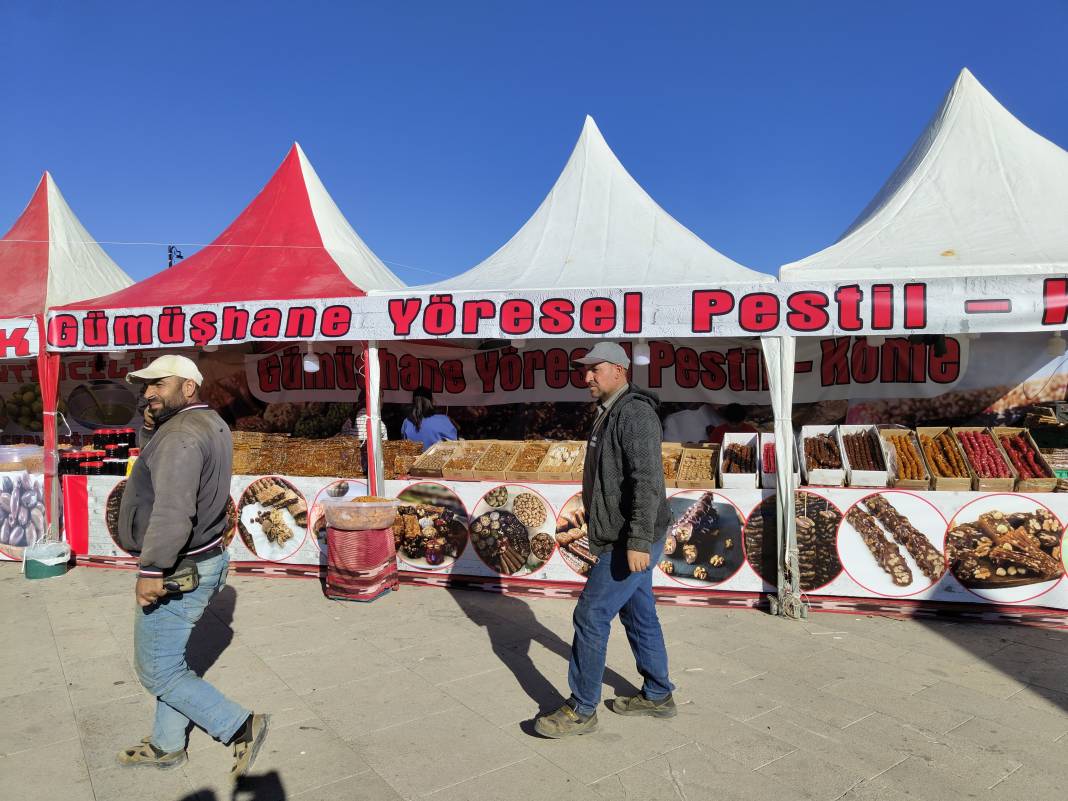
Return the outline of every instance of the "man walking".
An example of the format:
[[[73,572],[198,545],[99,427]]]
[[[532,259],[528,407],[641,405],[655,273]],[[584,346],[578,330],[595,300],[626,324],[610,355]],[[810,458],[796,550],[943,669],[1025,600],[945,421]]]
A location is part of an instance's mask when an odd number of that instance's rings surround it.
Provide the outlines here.
[[[190,721],[233,748],[234,762],[230,776],[235,780],[250,769],[267,734],[268,715],[250,713],[191,671],[186,661],[186,647],[191,633],[216,591],[224,585],[229,559],[224,544],[232,467],[232,436],[226,423],[198,397],[203,378],[194,362],[183,356],[165,355],[126,377],[132,383],[142,383],[147,404],[145,443],[124,490],[119,513],[119,543],[124,549],[140,558],[135,592],[138,608],[135,614],[135,667],[141,683],[157,700],[153,732],[137,745],[118,752],[119,765],[173,768],[186,762],[186,730]],[[199,581],[177,593],[164,586],[192,565]]]
[[[544,737],[558,738],[595,731],[611,623],[617,614],[622,622],[644,682],[639,696],[615,699],[610,708],[619,714],[671,717],[677,713],[668,672],[667,654],[653,596],[651,566],[658,561],[671,517],[666,497],[661,454],[662,435],[656,395],[629,385],[627,375],[630,361],[623,347],[603,341],[575,363],[585,367],[585,380],[599,408],[586,450],[582,496],[587,518],[590,550],[599,559],[589,572],[574,613],[574,637],[569,672],[570,697],[560,709],[536,719],[535,730]]]

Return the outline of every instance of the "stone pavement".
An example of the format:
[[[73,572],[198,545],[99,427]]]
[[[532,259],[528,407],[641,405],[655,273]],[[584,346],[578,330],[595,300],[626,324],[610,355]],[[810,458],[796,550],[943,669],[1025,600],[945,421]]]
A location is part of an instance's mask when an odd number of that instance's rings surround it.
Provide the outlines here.
[[[896,801],[900,799],[1059,799],[1068,780],[1068,633],[1004,625],[921,622],[837,614],[791,623],[758,612],[662,607],[680,713],[672,721],[622,718],[602,709],[599,733],[563,742],[532,737],[530,719],[539,706],[553,706],[566,684],[571,602],[406,587],[370,605],[327,602],[314,581],[232,577],[195,633],[195,665],[238,702],[274,715],[274,727],[250,781],[234,799],[495,801],[738,800]],[[133,574],[80,567],[61,579],[28,582],[11,563],[0,565],[0,722],[0,785],[4,799],[82,801],[229,799],[229,750],[194,730],[187,766],[171,772],[117,768],[113,752],[149,733],[152,705],[132,671]],[[610,645],[606,693],[629,691],[636,676],[626,640],[617,629]]]

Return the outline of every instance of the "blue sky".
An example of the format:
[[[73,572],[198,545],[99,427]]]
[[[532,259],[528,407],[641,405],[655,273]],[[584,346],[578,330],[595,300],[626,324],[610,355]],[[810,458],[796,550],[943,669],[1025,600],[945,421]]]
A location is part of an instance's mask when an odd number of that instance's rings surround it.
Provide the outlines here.
[[[0,70],[5,84],[0,152],[0,229],[6,230],[23,208],[42,170],[49,169],[88,230],[101,241],[208,243],[261,188],[295,139],[300,141],[338,205],[368,244],[409,284],[435,280],[473,266],[506,241],[540,203],[565,161],[589,112],[627,169],[664,208],[714,247],[743,264],[770,272],[835,240],[881,185],[930,118],[961,67],[967,66],[1019,119],[1063,147],[1068,146],[1068,2],[555,3],[456,2],[452,3],[61,3],[0,0]],[[165,267],[163,246],[107,245],[112,257],[138,280]]]

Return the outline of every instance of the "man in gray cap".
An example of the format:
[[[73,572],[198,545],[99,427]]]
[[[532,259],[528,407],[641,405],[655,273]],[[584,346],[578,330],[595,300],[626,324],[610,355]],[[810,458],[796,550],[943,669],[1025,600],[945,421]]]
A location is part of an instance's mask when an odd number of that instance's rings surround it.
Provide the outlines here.
[[[671,717],[677,713],[668,672],[668,659],[652,591],[652,565],[658,561],[671,517],[666,497],[661,454],[662,431],[657,411],[659,398],[628,383],[629,356],[617,343],[601,342],[575,363],[585,368],[585,379],[598,408],[586,451],[582,491],[591,553],[599,559],[589,572],[574,613],[575,632],[569,671],[570,698],[556,711],[536,718],[535,731],[553,739],[595,731],[611,623],[618,614],[627,634],[643,684],[640,695],[614,699],[610,708],[619,714]]]
[[[128,374],[127,381],[142,384],[152,429],[143,432],[148,439],[130,474],[121,500],[118,522],[119,546],[140,559],[136,586],[135,669],[142,684],[157,700],[153,734],[116,755],[120,766],[174,769],[186,761],[186,731],[190,720],[218,740],[233,746],[234,764],[230,774],[235,780],[249,770],[266,736],[269,716],[250,712],[229,699],[189,669],[185,649],[193,629],[215,593],[224,585],[229,559],[224,540],[229,524],[227,510],[232,469],[232,436],[226,423],[198,397],[203,378],[194,362],[180,355],[160,356],[142,370]],[[189,574],[193,568],[199,580],[180,585],[175,574]]]

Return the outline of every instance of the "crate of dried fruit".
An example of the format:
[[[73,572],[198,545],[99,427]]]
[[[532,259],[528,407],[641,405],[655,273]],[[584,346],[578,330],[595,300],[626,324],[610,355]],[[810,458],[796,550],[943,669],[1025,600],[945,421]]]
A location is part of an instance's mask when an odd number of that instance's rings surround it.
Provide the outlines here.
[[[503,481],[507,479],[508,469],[522,448],[524,443],[519,441],[494,441],[474,466],[471,477],[476,480],[482,480]]]
[[[662,462],[664,478],[666,487],[676,487],[677,476],[683,448],[682,443],[666,442],[662,442],[661,446]]]
[[[1016,492],[1051,492],[1056,488],[1057,478],[1052,468],[1039,450],[1028,429],[1011,427],[994,427],[992,431],[998,442],[1012,463],[1018,475]]]
[[[1018,478],[1015,469],[990,430],[984,427],[952,427],[952,434],[957,438],[973,476],[972,490],[991,492],[1012,492]]]
[[[975,478],[961,448],[960,444],[949,427],[935,426],[933,427],[917,427],[916,432],[927,467],[931,475],[933,489],[937,491],[966,491],[971,489]]]
[[[767,489],[777,489],[778,462],[775,448],[776,442],[774,433],[760,433],[760,455],[761,487]],[[796,485],[800,485],[800,460],[797,450],[797,441],[791,438],[790,446],[793,450],[793,471]]]
[[[676,483],[676,487],[684,489],[716,489],[716,474],[719,456],[720,445],[706,444],[701,446],[684,447],[681,455]]]
[[[474,476],[474,467],[479,460],[489,449],[493,442],[482,440],[466,440],[460,442],[461,446],[444,465],[442,473],[444,478],[452,480],[472,480]]]
[[[538,469],[553,443],[546,440],[529,440],[521,443],[521,448],[507,470],[506,481],[531,482],[538,480]]]
[[[929,490],[931,485],[931,476],[923,457],[918,438],[914,432],[906,429],[880,428],[879,434],[883,441],[891,483],[894,488],[917,490]]]
[[[568,481],[581,481],[586,447],[586,443],[577,441],[554,442],[539,467],[537,480],[551,482]]]
[[[839,429],[839,437],[842,447],[843,466],[845,467],[848,486],[877,488],[888,487],[890,475],[887,469],[887,462],[882,439],[873,425],[841,425]]]
[[[758,487],[758,455],[759,435],[755,433],[725,433],[719,455],[719,482],[722,487],[744,489]]]
[[[800,435],[800,446],[802,473],[805,483],[812,486],[844,486],[846,479],[846,473],[842,457],[842,446],[836,425],[809,425],[802,427]]]
[[[459,450],[461,446],[458,441],[438,441],[416,459],[409,471],[411,476],[420,477],[441,478],[446,464]]]

